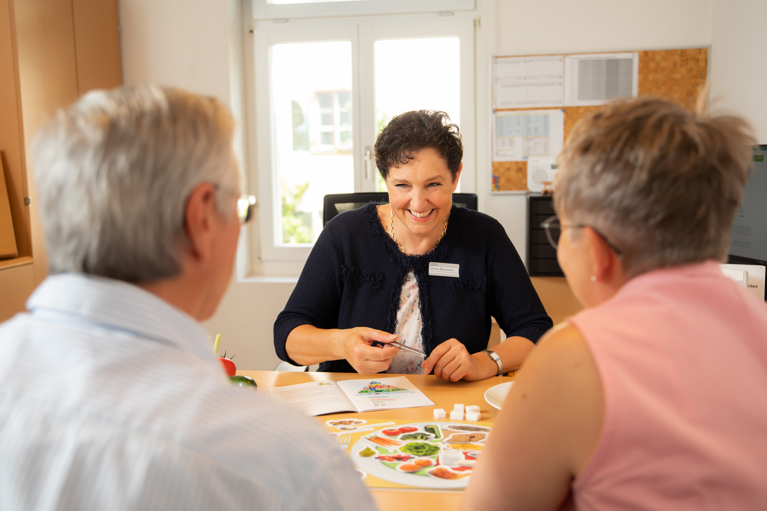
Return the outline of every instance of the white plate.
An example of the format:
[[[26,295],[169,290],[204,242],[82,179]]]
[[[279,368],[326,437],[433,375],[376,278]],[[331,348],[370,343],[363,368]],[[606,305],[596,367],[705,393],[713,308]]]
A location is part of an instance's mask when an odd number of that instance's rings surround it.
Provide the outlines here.
[[[492,387],[487,390],[484,395],[485,400],[493,407],[500,410],[505,399],[514,382],[508,382],[499,384]]]

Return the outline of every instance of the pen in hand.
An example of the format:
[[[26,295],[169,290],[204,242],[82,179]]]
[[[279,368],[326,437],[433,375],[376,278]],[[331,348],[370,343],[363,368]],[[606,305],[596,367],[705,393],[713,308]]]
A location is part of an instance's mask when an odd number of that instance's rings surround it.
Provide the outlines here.
[[[420,356],[427,359],[427,355],[423,352],[411,347],[407,346],[399,341],[395,341],[388,343],[384,343],[380,341],[373,341],[371,345],[374,346],[383,348],[387,345],[394,346],[398,348]]]
[[[405,345],[398,341],[394,341],[390,343],[390,345],[395,346],[399,347],[398,348],[409,352],[420,356],[424,358],[426,358],[426,354],[418,350]]]

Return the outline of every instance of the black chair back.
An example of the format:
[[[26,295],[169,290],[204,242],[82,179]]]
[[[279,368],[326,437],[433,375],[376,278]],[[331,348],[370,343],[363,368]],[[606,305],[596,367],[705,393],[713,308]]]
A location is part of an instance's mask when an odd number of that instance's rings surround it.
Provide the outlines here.
[[[323,227],[330,220],[337,215],[345,211],[357,209],[370,203],[387,204],[389,200],[387,192],[361,192],[359,193],[329,194],[324,196],[323,213]],[[478,198],[476,194],[472,193],[454,193],[452,197],[454,205],[475,211],[478,210]]]

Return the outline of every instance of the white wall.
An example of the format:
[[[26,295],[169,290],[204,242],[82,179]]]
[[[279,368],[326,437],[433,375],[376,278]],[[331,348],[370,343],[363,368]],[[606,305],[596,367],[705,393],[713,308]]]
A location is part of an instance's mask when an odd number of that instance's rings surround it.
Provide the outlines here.
[[[501,220],[520,253],[524,254],[526,243],[525,196],[492,195],[488,192],[490,180],[490,137],[489,60],[491,55],[537,54],[575,52],[633,50],[707,46],[711,44],[711,0],[556,0],[542,1],[520,0],[477,0],[481,5],[481,28],[477,38],[477,90],[478,162],[477,187],[481,209]],[[151,82],[180,86],[198,92],[214,95],[238,108],[241,94],[238,79],[229,80],[240,50],[233,44],[240,38],[237,17],[239,0],[120,0],[124,82],[128,84]],[[216,315],[204,325],[210,333],[222,333],[222,346],[231,354],[236,353],[240,369],[272,369],[277,362],[272,345],[272,324],[292,290],[292,283],[235,283],[225,297]],[[751,0],[754,5],[764,0]]]
[[[725,111],[743,116],[750,120],[757,132],[758,140],[761,144],[767,144],[767,30],[765,26],[767,19],[767,0],[713,0],[712,30],[711,81],[710,105],[712,111]]]
[[[150,82],[161,85],[182,87],[202,94],[213,95],[228,103],[230,95],[229,30],[228,6],[225,0],[120,0],[119,9],[121,32],[121,46],[124,84],[131,85]]]

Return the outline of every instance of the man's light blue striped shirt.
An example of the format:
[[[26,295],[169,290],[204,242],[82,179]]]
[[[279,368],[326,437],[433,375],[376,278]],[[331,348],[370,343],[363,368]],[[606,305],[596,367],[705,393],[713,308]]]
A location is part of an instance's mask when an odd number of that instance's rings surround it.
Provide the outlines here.
[[[125,282],[67,274],[48,277],[27,302],[30,313],[20,314],[0,327],[0,509],[100,509],[192,509],[358,510],[375,508],[372,500],[344,453],[334,445],[318,423],[259,392],[231,385],[215,357],[205,330],[192,318],[152,294]]]

